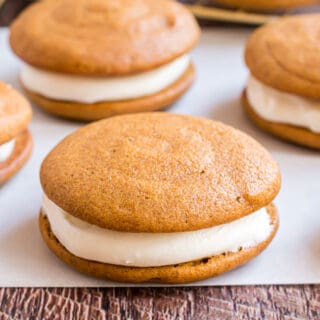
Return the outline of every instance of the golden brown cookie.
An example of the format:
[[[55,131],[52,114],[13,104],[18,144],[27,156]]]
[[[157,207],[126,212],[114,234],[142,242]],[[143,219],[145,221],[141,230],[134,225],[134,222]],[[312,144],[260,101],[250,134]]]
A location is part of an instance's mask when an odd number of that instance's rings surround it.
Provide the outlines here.
[[[5,161],[0,163],[0,185],[8,180],[18,171],[19,171],[29,158],[31,154],[33,145],[32,138],[30,133],[27,129],[19,134],[15,137],[15,144],[14,149],[10,157]]]
[[[137,282],[176,283],[185,283],[197,281],[218,275],[240,266],[255,257],[269,245],[275,235],[279,225],[278,215],[275,206],[271,204],[267,208],[269,214],[271,219],[273,228],[271,233],[267,239],[254,247],[247,249],[240,250],[235,253],[228,253],[217,256],[205,258],[201,260],[173,265],[158,267],[141,267],[143,268],[121,266],[86,260],[78,257],[69,252],[58,240],[52,232],[47,217],[40,213],[39,220],[41,234],[46,244],[56,256],[75,269],[86,274],[96,277],[113,281],[128,282]]]
[[[264,119],[257,114],[249,103],[244,91],[242,98],[242,104],[244,109],[246,113],[249,117],[258,127],[271,134],[293,143],[315,149],[320,149],[320,134],[315,133],[307,129],[281,123],[275,123]]]
[[[247,43],[245,54],[245,60],[250,71],[255,77],[263,83],[280,91],[291,93],[297,95],[314,99],[320,99],[320,74],[318,67],[320,64],[320,49],[319,45],[320,37],[320,14],[311,14],[292,17],[281,18],[271,23],[256,30],[250,37]]]
[[[213,0],[217,3],[234,8],[237,8],[252,11],[265,11],[284,10],[293,8],[307,5],[317,3],[319,0],[257,0]]]
[[[282,18],[256,30],[248,40],[245,52],[245,60],[251,74],[245,94],[242,99],[244,107],[249,117],[261,128],[270,133],[283,139],[300,145],[320,149],[320,136],[317,125],[313,118],[317,116],[317,106],[320,102],[320,74],[317,67],[320,63],[320,49],[318,43],[320,39],[320,14],[312,14],[299,16]]]
[[[10,140],[16,136],[20,133],[26,128],[28,124],[31,119],[32,113],[31,108],[29,104],[25,98],[16,91],[9,85],[5,83],[0,81],[0,145]]]
[[[180,96],[184,94],[191,85],[194,79],[195,75],[194,67],[191,63],[190,66],[182,76],[170,86],[157,93],[152,95],[130,100],[107,102],[103,102],[91,104],[87,104],[74,102],[62,101],[50,99],[33,92],[24,87],[25,90],[30,98],[39,106],[46,111],[57,116],[78,120],[91,121],[100,119],[120,114],[152,111],[164,109],[177,100]]]
[[[251,213],[269,204],[280,190],[280,173],[277,165],[268,152],[257,142],[242,132],[218,122],[195,117],[161,113],[142,113],[115,117],[100,121],[84,127],[67,137],[51,151],[42,164],[40,175],[42,187],[48,198],[70,214],[90,223],[114,230],[136,232],[174,232],[195,230],[229,222]]]
[[[63,0],[46,0],[36,3],[25,9],[11,26],[10,41],[11,46],[15,53],[25,62],[36,67],[57,72],[72,74],[94,76],[127,75],[153,69],[169,62],[189,51],[197,42],[199,35],[199,28],[195,20],[188,10],[180,4],[170,0],[155,1],[151,0],[119,0],[115,1],[95,0],[85,1]]]
[[[4,160],[0,160],[0,185],[2,184],[14,175],[25,163],[29,159],[32,149],[32,140],[31,135],[27,128],[29,122],[32,114],[31,108],[27,100],[23,97],[9,85],[3,82],[0,82],[0,150],[8,143],[14,139],[13,149]]]

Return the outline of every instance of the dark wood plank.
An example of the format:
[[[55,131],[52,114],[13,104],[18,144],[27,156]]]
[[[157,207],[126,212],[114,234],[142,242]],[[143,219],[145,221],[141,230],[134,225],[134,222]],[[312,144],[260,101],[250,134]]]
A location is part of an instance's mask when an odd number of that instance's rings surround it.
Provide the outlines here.
[[[269,286],[181,288],[106,288],[102,289],[90,288],[7,288],[0,289],[0,319],[85,319],[200,319],[282,319],[286,320],[293,319],[320,319],[320,285],[305,286]]]
[[[8,26],[15,17],[27,6],[33,1],[31,0],[0,0],[0,26]]]

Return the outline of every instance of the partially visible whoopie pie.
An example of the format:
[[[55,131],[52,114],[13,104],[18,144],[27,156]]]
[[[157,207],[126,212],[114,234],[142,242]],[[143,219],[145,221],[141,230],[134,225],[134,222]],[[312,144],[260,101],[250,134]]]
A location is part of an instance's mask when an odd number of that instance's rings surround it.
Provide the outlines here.
[[[272,202],[280,189],[280,174],[277,164],[261,145],[245,134],[219,122],[188,116],[159,113],[140,113],[109,118],[84,127],[68,136],[51,151],[42,164],[40,176],[44,193],[40,219],[42,237],[48,246],[58,257],[77,270],[101,278],[126,282],[138,282],[183,283],[212,277],[234,268],[250,260],[266,248],[273,238],[278,228],[278,217],[276,209]]]
[[[319,2],[318,0],[257,0],[216,0],[214,1],[220,4],[234,8],[247,10],[250,11],[266,11],[285,10],[312,4]]]
[[[7,181],[10,178],[23,166],[30,156],[32,149],[32,140],[31,135],[27,127],[32,115],[31,107],[25,98],[23,97],[9,85],[3,82],[0,82],[0,185]]]
[[[244,108],[252,121],[262,129],[278,137],[297,144],[311,148],[320,149],[320,23],[320,14],[314,14],[282,18],[256,30],[249,39],[246,47],[245,58],[250,74],[245,92],[242,98]]]
[[[13,51],[26,63],[21,74],[21,81],[31,99],[48,112],[63,117],[82,120],[95,120],[118,114],[157,110],[167,107],[180,97],[190,86],[194,78],[194,69],[188,54],[199,38],[200,30],[194,17],[184,6],[172,0],[135,0],[90,0],[85,1],[63,0],[45,0],[29,6],[11,25],[10,42]]]

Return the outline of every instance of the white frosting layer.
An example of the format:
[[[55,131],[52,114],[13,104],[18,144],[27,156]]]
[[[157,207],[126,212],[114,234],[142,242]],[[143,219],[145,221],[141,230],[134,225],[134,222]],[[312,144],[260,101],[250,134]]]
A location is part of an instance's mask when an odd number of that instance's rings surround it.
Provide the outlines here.
[[[170,63],[153,70],[142,73],[127,76],[109,77],[97,77],[77,76],[51,72],[40,69],[27,65],[23,68],[21,75],[21,81],[26,88],[41,95],[51,99],[87,103],[94,103],[104,101],[116,101],[137,98],[154,94],[169,86],[179,78],[185,71],[189,65],[190,59],[188,55],[184,55]]]
[[[90,224],[72,216],[61,209],[44,195],[43,200],[43,211],[48,217],[52,231],[63,246],[70,252],[77,256],[85,259],[118,265],[145,267],[171,265],[218,255],[227,252],[235,252],[241,248],[247,248],[255,245],[267,239],[273,228],[270,222],[270,218],[265,208],[230,223],[210,228],[189,232],[167,233],[134,233],[114,231]]]
[[[11,155],[14,149],[15,145],[15,141],[14,139],[0,145],[0,162],[3,162],[7,160]]]
[[[249,76],[247,87],[247,97],[250,104],[255,111],[263,118],[272,122],[283,123],[306,128],[316,133],[320,133],[320,100],[314,100],[279,91],[264,84],[259,81],[251,75]]]

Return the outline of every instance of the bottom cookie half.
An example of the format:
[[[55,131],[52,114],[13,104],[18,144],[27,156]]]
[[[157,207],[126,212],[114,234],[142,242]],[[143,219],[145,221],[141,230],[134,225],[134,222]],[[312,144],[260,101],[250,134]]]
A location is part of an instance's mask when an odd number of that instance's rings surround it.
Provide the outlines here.
[[[174,284],[191,282],[206,279],[224,273],[245,263],[256,256],[267,247],[274,237],[278,228],[279,223],[277,211],[274,205],[271,204],[266,208],[270,216],[273,229],[268,239],[251,248],[246,249],[233,253],[228,253],[217,256],[205,258],[197,261],[159,267],[130,267],[101,263],[80,258],[69,252],[58,240],[52,232],[47,217],[42,213],[40,213],[39,220],[40,228],[43,239],[56,256],[75,269],[86,274],[103,279],[121,282],[130,282],[134,283],[141,282],[169,283]]]
[[[272,122],[264,119],[258,115],[250,104],[248,100],[245,91],[242,96],[242,105],[245,111],[248,116],[258,127],[267,132],[286,141],[296,144],[314,149],[320,149],[320,134],[315,133],[307,129],[286,124]]]
[[[195,76],[195,71],[193,66],[191,63],[184,74],[170,86],[157,93],[152,95],[130,100],[94,103],[92,104],[87,104],[75,102],[61,101],[50,99],[24,88],[31,100],[32,100],[40,107],[49,113],[60,117],[84,121],[92,121],[101,119],[116,115],[131,113],[154,111],[161,110],[166,108],[176,101],[179,97],[183,95],[191,85]]]

